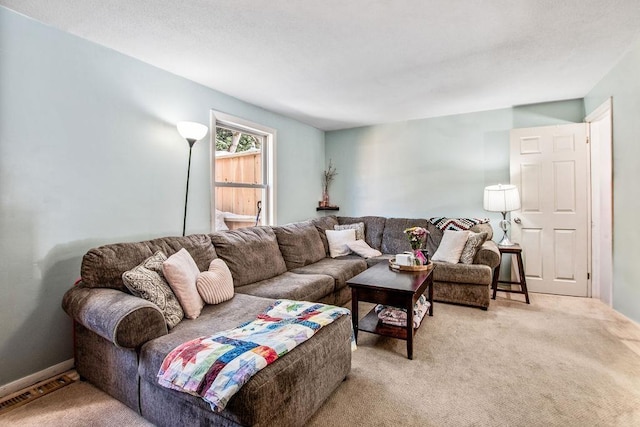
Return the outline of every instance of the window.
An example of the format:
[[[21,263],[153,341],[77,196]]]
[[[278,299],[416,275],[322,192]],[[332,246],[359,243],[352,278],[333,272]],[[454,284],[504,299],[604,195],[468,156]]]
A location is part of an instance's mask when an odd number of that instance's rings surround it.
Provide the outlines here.
[[[258,225],[271,225],[275,223],[274,153],[275,139],[275,130],[218,112],[212,111],[212,143],[211,175],[212,179],[212,230],[234,229]]]

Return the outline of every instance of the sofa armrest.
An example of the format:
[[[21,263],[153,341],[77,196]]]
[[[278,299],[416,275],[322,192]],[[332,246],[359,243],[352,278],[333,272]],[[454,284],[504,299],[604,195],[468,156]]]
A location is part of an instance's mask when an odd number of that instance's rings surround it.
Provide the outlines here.
[[[434,263],[435,266],[433,276],[434,283],[435,282],[458,283],[467,284],[490,285],[492,282],[493,270],[485,265],[479,264],[464,264],[460,263],[454,264],[436,261]]]
[[[66,292],[63,298],[62,307],[71,318],[75,321],[119,347],[136,348],[148,341],[168,333],[168,331],[164,317],[158,307],[150,302],[118,290],[106,288],[88,288],[80,285],[74,287]]]
[[[481,264],[489,266],[493,269],[499,265],[501,258],[499,250],[497,244],[493,240],[485,241],[478,251],[474,259],[473,264]]]

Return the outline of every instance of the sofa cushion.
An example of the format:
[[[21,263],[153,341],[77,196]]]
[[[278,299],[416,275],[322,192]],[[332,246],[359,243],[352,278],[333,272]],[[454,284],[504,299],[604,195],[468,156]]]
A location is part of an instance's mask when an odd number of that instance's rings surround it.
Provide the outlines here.
[[[81,277],[86,287],[103,287],[116,289],[128,292],[122,280],[122,274],[126,271],[130,270],[158,251],[162,251],[166,256],[170,256],[184,248],[190,253],[200,270],[206,270],[212,259],[216,258],[216,253],[208,235],[200,234],[196,234],[183,237],[165,237],[147,241],[131,243],[120,243],[107,245],[91,249],[84,255],[81,267]]]
[[[281,298],[305,301],[318,302],[324,297],[332,293],[334,289],[334,279],[328,275],[318,274],[296,274],[289,271],[284,274],[252,284],[238,288],[236,292],[267,298]]]
[[[427,229],[429,233],[426,244],[426,248],[428,252],[432,257],[435,253],[438,247],[443,235],[443,231],[438,228],[430,222],[427,223]]]
[[[382,255],[375,257],[369,258],[366,260],[368,267],[370,267],[377,264],[378,263],[382,262],[389,263],[389,260],[395,257],[395,255],[389,254],[382,254]]]
[[[185,413],[171,414],[155,422],[167,425],[183,425],[186,419],[197,420],[204,425],[278,425],[294,425],[304,423],[326,397],[341,381],[350,370],[351,354],[350,346],[351,326],[350,316],[343,316],[320,330],[317,334],[254,375],[231,399],[222,413],[216,415],[205,401],[198,397],[158,387],[156,376],[165,356],[178,345],[198,337],[209,335],[236,327],[243,323],[253,320],[275,300],[236,293],[232,299],[217,305],[207,305],[197,320],[183,320],[170,334],[148,343],[141,348],[139,373],[144,387],[158,392],[157,397],[143,389],[141,399],[142,411],[152,413],[155,405],[166,405],[170,398],[172,406]],[[283,423],[281,414],[286,408],[293,412]],[[200,418],[200,410],[212,418]],[[187,414],[194,418],[186,418]]]
[[[318,261],[326,256],[326,252],[318,231],[316,227],[310,222],[300,222],[272,228],[277,238],[279,248],[288,270],[307,265]]]
[[[327,230],[333,230],[334,226],[338,224],[338,221],[334,215],[329,215],[331,216],[326,216],[312,219],[310,221],[317,229],[325,249],[325,255],[329,255],[329,247],[325,232]]]
[[[157,384],[156,376],[164,358],[169,352],[179,345],[195,338],[234,328],[245,322],[255,320],[258,314],[265,310],[274,300],[236,293],[232,299],[216,305],[205,305],[199,318],[194,320],[185,319],[172,329],[169,334],[149,342],[142,347],[140,357],[140,375],[152,383]]]
[[[158,306],[162,313],[169,329],[173,328],[177,324],[184,318],[184,312],[176,296],[170,287],[163,274],[162,269],[162,264],[167,258],[161,251],[157,251],[152,257],[148,258],[139,265],[124,273],[122,277],[125,285],[133,295],[149,301]]]
[[[246,285],[277,276],[287,271],[287,267],[280,251],[275,233],[270,227],[250,227],[236,230],[212,233],[210,237],[218,255],[228,266],[232,274],[235,287]]]
[[[382,253],[387,254],[395,254],[402,253],[405,251],[411,251],[411,248],[408,237],[404,232],[405,229],[413,227],[422,227],[429,230],[428,225],[429,222],[425,219],[393,218],[388,218],[386,221],[382,241]]]
[[[325,258],[313,264],[292,270],[293,273],[304,274],[321,274],[328,275],[334,278],[335,282],[334,292],[346,287],[346,281],[363,271],[367,269],[367,264],[361,257],[353,257],[351,258],[343,257],[338,259]]]
[[[352,224],[362,222],[365,224],[365,240],[368,245],[375,249],[381,250],[384,227],[385,229],[386,218],[377,216],[366,216],[362,217],[337,217],[339,224]]]

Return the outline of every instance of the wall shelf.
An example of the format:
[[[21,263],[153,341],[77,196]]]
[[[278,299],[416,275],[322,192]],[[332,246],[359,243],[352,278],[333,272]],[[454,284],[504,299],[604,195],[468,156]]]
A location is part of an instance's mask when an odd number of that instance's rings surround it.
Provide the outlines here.
[[[339,209],[339,207],[337,206],[328,206],[324,207],[317,207],[316,210],[319,211],[338,211]]]

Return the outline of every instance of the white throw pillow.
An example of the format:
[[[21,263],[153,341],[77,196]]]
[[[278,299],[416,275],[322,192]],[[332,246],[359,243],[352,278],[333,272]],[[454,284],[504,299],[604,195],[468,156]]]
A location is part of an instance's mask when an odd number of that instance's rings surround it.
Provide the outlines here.
[[[347,245],[348,242],[354,242],[356,241],[354,229],[349,229],[347,230],[326,230],[326,234],[329,246],[329,250],[331,258],[335,258],[341,256],[348,255],[352,252]]]
[[[469,233],[468,231],[463,231],[445,230],[441,242],[432,258],[432,261],[439,261],[456,264],[460,261],[460,257],[468,239]]]
[[[346,244],[349,248],[349,249],[362,257],[367,258],[377,257],[383,254],[379,251],[370,247],[364,240],[357,240],[354,242],[347,242]]]
[[[365,226],[364,222],[360,222],[358,223],[347,224],[339,225],[334,225],[334,230],[339,230],[354,229],[356,232],[356,240],[364,240],[365,238]]]

